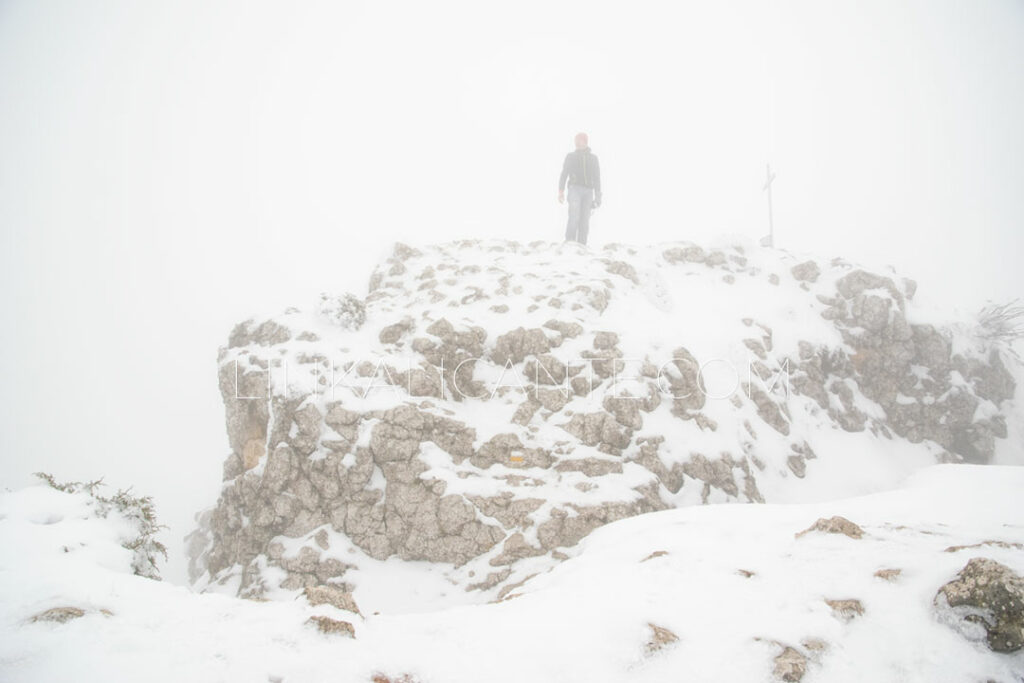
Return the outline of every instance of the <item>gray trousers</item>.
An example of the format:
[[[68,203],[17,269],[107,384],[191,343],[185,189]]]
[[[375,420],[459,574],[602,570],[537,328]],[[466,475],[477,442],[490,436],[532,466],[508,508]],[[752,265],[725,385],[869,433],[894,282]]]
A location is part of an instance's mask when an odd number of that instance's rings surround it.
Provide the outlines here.
[[[585,186],[569,184],[567,193],[568,209],[568,221],[565,236],[566,241],[574,240],[586,245],[589,228],[589,219],[594,197],[593,189]]]

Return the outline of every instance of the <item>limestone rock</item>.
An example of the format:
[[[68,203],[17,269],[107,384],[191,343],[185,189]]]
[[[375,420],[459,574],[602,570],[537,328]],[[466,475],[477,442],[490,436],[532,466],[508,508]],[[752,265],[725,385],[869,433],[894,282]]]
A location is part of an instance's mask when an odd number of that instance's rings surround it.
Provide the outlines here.
[[[776,679],[792,683],[801,681],[807,670],[808,661],[807,657],[794,648],[785,645],[783,650],[774,660],[773,674]]]
[[[791,273],[796,280],[801,281],[816,282],[821,273],[819,266],[813,261],[808,260],[796,265],[791,268]]]
[[[355,638],[355,630],[353,626],[350,622],[339,620],[324,616],[310,616],[306,623],[313,624],[322,633],[330,635],[338,635],[351,638]]]
[[[661,368],[662,372],[661,377],[667,381],[669,389],[668,393],[673,401],[673,414],[685,419],[692,416],[693,412],[703,408],[706,400],[707,392],[697,359],[685,348],[680,347],[673,351],[671,361]]]
[[[679,641],[678,636],[669,629],[649,622],[647,625],[650,630],[650,638],[645,644],[644,650],[647,655],[652,655]]]
[[[988,558],[974,558],[967,563],[954,579],[940,588],[935,598],[935,603],[946,619],[970,638],[977,638],[979,629],[983,634],[983,639],[991,650],[1004,653],[1015,652],[1024,647],[1024,578],[1006,566]]]
[[[892,582],[896,581],[902,572],[902,569],[892,568],[884,568],[877,570],[874,574],[874,576],[883,580]]]
[[[825,603],[832,609],[834,615],[845,621],[849,621],[856,617],[864,614],[864,608],[860,601],[856,599],[825,599]]]
[[[641,562],[646,562],[646,561],[667,555],[668,553],[667,551],[659,550],[660,551],[655,551],[650,554],[642,559]]]
[[[544,327],[558,331],[563,337],[570,338],[576,337],[582,334],[585,329],[577,322],[553,320],[552,319],[544,323]]]
[[[65,623],[73,619],[79,618],[85,615],[85,610],[72,606],[62,606],[49,609],[42,612],[31,617],[30,621],[35,622],[43,621],[48,622]]]
[[[860,539],[863,535],[863,529],[846,518],[839,516],[834,516],[828,519],[820,518],[812,526],[794,535],[798,538],[813,531],[834,534],[842,534],[854,539]]]
[[[541,328],[525,329],[520,327],[498,337],[490,354],[491,359],[500,366],[509,363],[521,363],[528,355],[538,355],[547,353],[551,349],[551,344],[547,336]]]
[[[573,416],[570,421],[562,426],[565,431],[577,438],[584,444],[590,446],[603,446],[614,451],[628,447],[633,431],[628,427],[622,425],[613,415],[603,411],[591,413],[578,413]]]
[[[351,593],[331,584],[315,586],[309,586],[304,589],[304,594],[309,603],[314,606],[324,604],[328,604],[336,608],[362,615]]]
[[[383,344],[392,344],[396,343],[406,334],[413,329],[414,324],[411,318],[406,318],[396,323],[383,327],[378,335],[379,341]]]
[[[927,318],[911,301],[916,286],[905,278],[870,272],[841,260],[794,263],[788,255],[767,251],[749,255],[741,245],[707,248],[686,241],[647,247],[608,245],[597,254],[562,246],[556,260],[550,244],[465,240],[416,248],[400,244],[373,271],[366,296],[326,295],[312,309],[241,321],[218,351],[218,386],[224,406],[229,452],[224,455],[219,500],[195,518],[199,527],[187,539],[191,580],[238,587],[238,594],[258,600],[276,588],[311,591],[327,585],[351,592],[351,566],[336,559],[332,530],[370,557],[503,567],[470,585],[511,595],[503,584],[523,577],[503,570],[553,557],[604,523],[669,506],[673,500],[765,502],[758,480],[784,477],[789,485],[814,485],[816,460],[840,457],[834,449],[818,454],[809,444],[827,443],[803,432],[805,410],[826,428],[852,432],[927,446],[948,461],[988,462],[1010,430],[1004,411],[1016,392],[1009,355],[996,347],[956,345],[948,322]],[[671,319],[678,338],[654,335],[649,345],[637,329],[619,323],[622,311],[671,311],[681,281],[687,296],[734,296],[757,286],[767,299],[736,320],[715,322],[720,354],[684,316]],[[784,310],[822,316],[816,324],[834,328],[834,342],[798,340],[771,330],[790,321],[771,313]],[[751,359],[730,396],[710,396],[705,374],[732,357]],[[822,519],[811,530],[862,536],[859,526]]]

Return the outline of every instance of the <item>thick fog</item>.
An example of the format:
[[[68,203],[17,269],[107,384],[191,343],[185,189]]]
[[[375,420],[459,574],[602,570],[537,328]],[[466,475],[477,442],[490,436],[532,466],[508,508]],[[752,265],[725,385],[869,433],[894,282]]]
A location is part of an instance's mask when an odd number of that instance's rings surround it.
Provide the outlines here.
[[[0,485],[16,489],[42,469],[62,479],[98,479],[154,495],[172,554],[166,578],[184,580],[179,538],[190,529],[192,512],[215,502],[226,445],[215,358],[233,324],[251,315],[311,304],[320,291],[364,293],[371,268],[395,240],[417,243],[476,237],[561,241],[566,209],[556,201],[558,175],[575,133],[584,130],[601,161],[604,202],[591,221],[591,246],[740,235],[755,241],[767,232],[766,163],[772,164],[776,246],[795,252],[892,266],[919,282],[921,301],[965,316],[989,299],[1004,302],[1024,293],[1024,126],[1024,5],[1017,0],[955,1],[560,3],[182,2],[5,0],[0,5],[0,272],[4,317],[0,427]]]

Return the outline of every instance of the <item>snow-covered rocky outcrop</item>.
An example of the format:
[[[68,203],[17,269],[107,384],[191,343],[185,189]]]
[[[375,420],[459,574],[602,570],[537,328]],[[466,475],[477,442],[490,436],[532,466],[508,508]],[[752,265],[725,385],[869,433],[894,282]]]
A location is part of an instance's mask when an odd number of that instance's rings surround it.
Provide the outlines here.
[[[311,307],[237,325],[218,357],[230,447],[218,504],[197,515],[199,529],[188,538],[195,586],[256,598],[328,584],[344,592],[372,592],[370,566],[411,561],[455,588],[450,603],[506,599],[526,579],[569,557],[578,542],[600,526],[643,513],[707,503],[819,501],[891,488],[916,469],[938,463],[986,463],[1002,452],[1019,458],[1020,417],[1011,355],[972,336],[968,325],[930,318],[914,305],[915,283],[890,273],[872,273],[839,259],[824,264],[749,245],[672,243],[642,247],[611,245],[598,252],[568,244],[465,241],[417,248],[401,245],[374,271],[367,296],[326,296]]]

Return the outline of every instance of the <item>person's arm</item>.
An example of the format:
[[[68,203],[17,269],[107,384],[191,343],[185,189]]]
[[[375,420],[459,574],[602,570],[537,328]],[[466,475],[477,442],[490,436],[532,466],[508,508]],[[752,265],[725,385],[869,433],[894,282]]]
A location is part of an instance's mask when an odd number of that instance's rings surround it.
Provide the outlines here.
[[[595,206],[600,206],[602,199],[602,195],[600,177],[600,168],[599,161],[596,155],[593,156],[594,162],[594,174]]]
[[[565,155],[565,161],[562,162],[562,174],[558,178],[558,202],[565,202],[565,179],[569,177],[569,159],[572,155]]]

